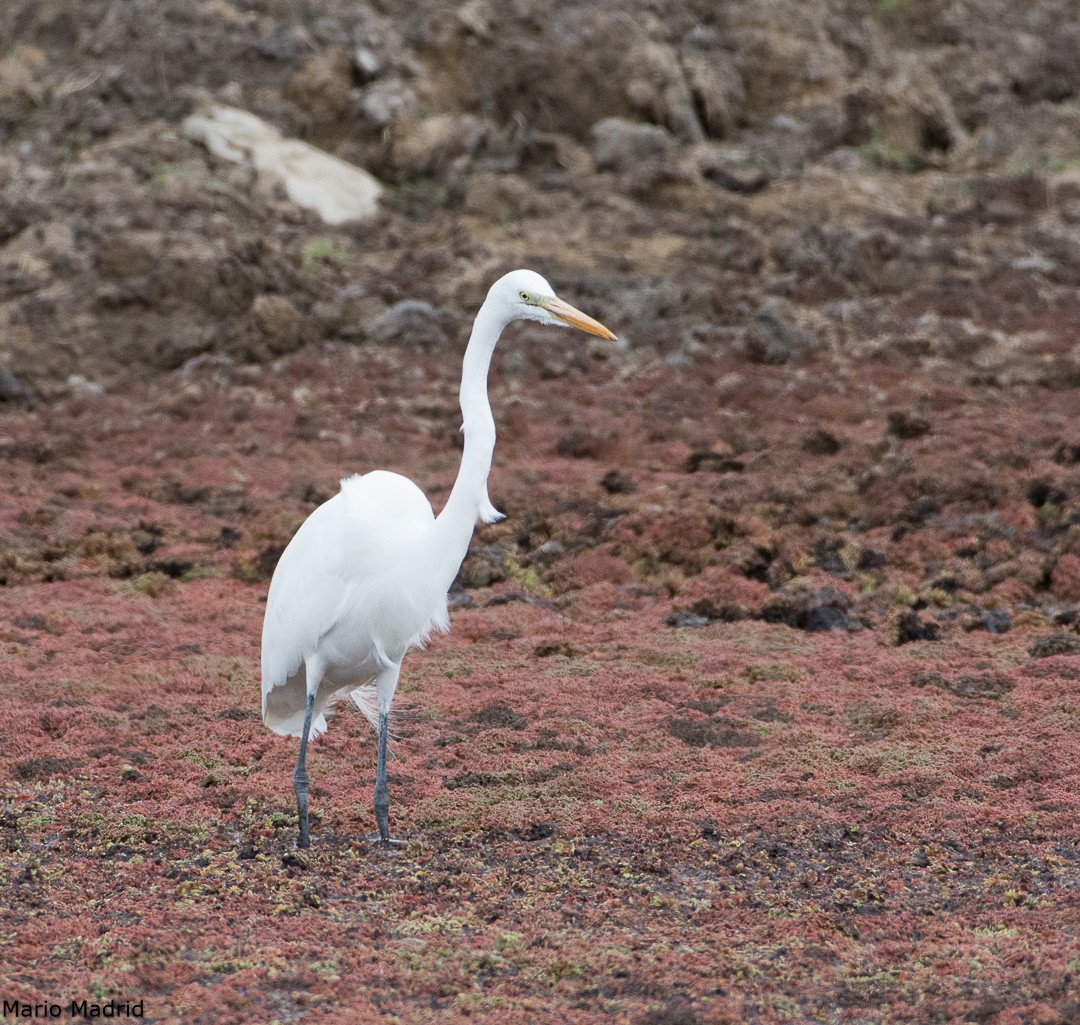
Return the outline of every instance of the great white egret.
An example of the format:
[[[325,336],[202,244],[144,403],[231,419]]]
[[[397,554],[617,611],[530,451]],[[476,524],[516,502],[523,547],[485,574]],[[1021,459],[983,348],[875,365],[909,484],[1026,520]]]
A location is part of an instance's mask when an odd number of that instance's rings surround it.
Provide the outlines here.
[[[299,847],[309,847],[307,748],[309,739],[325,733],[330,705],[349,694],[378,732],[377,774],[373,801],[380,840],[390,842],[386,767],[388,718],[404,655],[434,632],[449,629],[447,594],[466,553],[477,518],[489,524],[505,517],[490,502],[487,486],[496,434],[487,394],[487,373],[497,340],[507,323],[523,319],[576,328],[612,341],[616,336],[601,324],[558,298],[545,278],[530,270],[516,270],[495,281],[476,317],[464,358],[459,396],[463,422],[464,452],[450,496],[437,518],[419,486],[395,472],[375,471],[342,479],[340,492],[316,509],[300,527],[276,566],[269,589],[262,636],[262,703],[264,724],[277,733],[301,738],[294,779],[299,821]]]

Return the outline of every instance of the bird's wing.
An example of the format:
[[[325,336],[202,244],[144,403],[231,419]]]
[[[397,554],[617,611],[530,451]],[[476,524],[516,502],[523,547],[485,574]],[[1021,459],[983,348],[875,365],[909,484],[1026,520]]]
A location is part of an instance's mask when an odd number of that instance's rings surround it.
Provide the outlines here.
[[[339,494],[314,510],[301,526],[282,555],[274,572],[267,599],[262,638],[262,686],[264,697],[270,690],[282,685],[297,672],[304,661],[315,649],[320,638],[335,622],[347,593],[347,582],[340,571],[339,548],[342,540],[345,508]]]
[[[430,505],[422,491],[405,477],[381,471],[344,479],[341,492],[316,509],[300,527],[276,567],[269,591],[262,638],[262,694],[286,683],[318,646],[320,641],[367,592],[375,581],[385,581],[397,558],[397,549],[410,535],[435,521]],[[378,637],[372,637],[373,653],[379,660]]]

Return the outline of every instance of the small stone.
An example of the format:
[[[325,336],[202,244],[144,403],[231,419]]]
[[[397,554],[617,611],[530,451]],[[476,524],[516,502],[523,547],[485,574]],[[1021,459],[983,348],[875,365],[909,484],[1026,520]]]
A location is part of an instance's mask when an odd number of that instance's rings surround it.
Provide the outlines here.
[[[704,136],[699,110],[695,109],[695,98],[700,106],[706,101],[705,93],[700,87],[706,83],[696,76],[697,96],[692,94],[685,67],[676,48],[669,43],[643,38],[628,51],[624,67],[625,73],[624,95],[634,109],[650,121],[667,126],[683,141],[694,143],[702,140]],[[714,55],[709,53],[706,62],[710,62]]]
[[[1057,488],[1049,481],[1045,479],[1038,479],[1029,482],[1025,490],[1025,497],[1034,508],[1041,508],[1048,504],[1059,505],[1067,500],[1067,496],[1061,489]]]
[[[801,449],[809,455],[828,456],[836,454],[841,449],[841,443],[832,433],[821,428],[817,428],[805,436],[801,443]]]
[[[914,440],[931,432],[931,425],[927,420],[912,413],[901,410],[888,412],[888,422],[887,433],[902,440]]]
[[[909,609],[898,612],[893,618],[890,624],[890,641],[895,646],[900,646],[913,641],[933,641],[940,638],[940,627],[935,621],[921,619],[915,611]]]
[[[276,354],[287,353],[299,347],[302,342],[302,316],[291,301],[281,295],[265,294],[256,297],[252,304],[251,313],[259,329],[264,336],[271,351]]]
[[[1029,655],[1033,658],[1039,659],[1063,655],[1080,655],[1080,635],[1058,632],[1041,637],[1035,640],[1028,649]]]
[[[624,172],[644,163],[664,160],[674,152],[675,140],[667,130],[657,125],[628,121],[618,118],[607,118],[593,126],[593,155],[597,165],[602,170]]]
[[[744,195],[751,195],[764,189],[770,182],[769,176],[763,169],[744,159],[734,158],[711,152],[700,164],[702,175],[710,182],[728,191]]]
[[[664,624],[671,627],[700,627],[719,622],[735,622],[746,618],[747,614],[745,609],[738,605],[730,603],[717,604],[712,599],[706,598],[695,602],[687,608],[674,611],[665,618]]]
[[[415,92],[403,82],[397,79],[379,79],[365,89],[360,99],[358,110],[361,120],[372,129],[381,130],[408,116],[415,108],[418,102]]]
[[[717,473],[736,473],[744,471],[744,464],[739,460],[727,454],[710,451],[698,451],[690,454],[684,462],[683,469],[688,473],[695,473],[701,470],[711,471]]]
[[[853,603],[849,597],[829,585],[819,590],[798,590],[779,594],[767,600],[762,606],[759,613],[760,618],[766,622],[777,623],[808,632],[827,632],[835,630],[858,631],[863,627],[850,613]]]
[[[471,174],[465,188],[463,208],[467,213],[478,215],[496,224],[507,224],[522,220],[543,208],[543,201],[525,179],[515,174],[497,174],[480,172]]]
[[[369,82],[379,77],[384,65],[377,48],[361,45],[353,50],[352,65],[354,73],[361,82]]]
[[[492,12],[485,0],[468,0],[457,9],[456,16],[460,24],[469,32],[481,39],[489,39],[491,35]]]
[[[600,481],[600,486],[610,494],[626,494],[631,493],[634,489],[634,485],[632,479],[626,474],[616,469],[607,472]]]
[[[403,344],[420,345],[434,345],[447,340],[447,333],[443,326],[444,316],[431,304],[422,300],[408,299],[395,304],[378,316],[368,325],[367,338],[370,343],[384,345]]]
[[[104,386],[99,383],[88,380],[85,376],[78,374],[73,374],[68,377],[66,382],[70,391],[74,395],[82,397],[97,397],[103,395],[105,391]]]
[[[962,625],[965,631],[970,632],[982,630],[995,635],[1007,633],[1012,627],[1011,615],[1005,609],[985,609],[976,607],[962,619]]]
[[[746,99],[743,78],[733,60],[725,60],[719,48],[695,48],[683,53],[681,61],[697,115],[708,135],[713,138],[731,137],[737,129],[739,112]]]
[[[458,579],[463,587],[470,588],[485,587],[506,580],[510,571],[510,546],[504,542],[498,542],[470,550],[459,571]]]
[[[12,402],[28,398],[31,394],[31,390],[14,375],[7,371],[0,371],[0,402]]]
[[[794,323],[779,309],[767,305],[756,314],[746,338],[745,349],[748,356],[753,362],[772,365],[782,365],[793,361],[818,347],[820,342],[814,333]]]

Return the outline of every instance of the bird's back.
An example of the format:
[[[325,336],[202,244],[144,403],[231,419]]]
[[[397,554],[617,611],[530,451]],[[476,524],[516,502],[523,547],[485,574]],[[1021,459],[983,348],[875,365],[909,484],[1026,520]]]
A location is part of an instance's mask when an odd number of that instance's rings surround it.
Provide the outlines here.
[[[263,721],[278,733],[299,735],[306,703],[306,666],[313,659],[320,667],[321,684],[316,699],[315,735],[325,730],[324,707],[350,690],[371,682],[379,672],[401,659],[410,644],[446,623],[445,593],[432,595],[416,565],[416,556],[435,521],[431,506],[423,492],[409,479],[383,470],[343,480],[340,492],[318,508],[303,523],[281,557],[269,588],[262,640]]]

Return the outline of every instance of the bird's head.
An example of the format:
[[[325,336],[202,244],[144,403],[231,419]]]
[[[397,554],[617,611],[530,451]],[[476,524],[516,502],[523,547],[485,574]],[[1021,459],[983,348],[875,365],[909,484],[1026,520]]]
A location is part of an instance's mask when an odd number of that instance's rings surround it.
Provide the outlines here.
[[[616,340],[616,335],[600,323],[556,296],[550,284],[539,274],[530,270],[521,269],[509,273],[498,279],[489,290],[488,302],[496,301],[501,308],[507,321],[526,319],[550,325],[575,328],[611,341]]]

